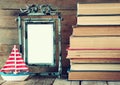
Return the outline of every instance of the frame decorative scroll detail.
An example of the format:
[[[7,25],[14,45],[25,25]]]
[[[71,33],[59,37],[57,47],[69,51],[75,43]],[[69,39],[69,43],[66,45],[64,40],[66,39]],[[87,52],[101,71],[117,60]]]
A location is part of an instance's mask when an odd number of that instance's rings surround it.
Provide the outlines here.
[[[46,4],[42,5],[33,5],[35,4],[28,6],[27,4],[26,9],[21,9],[20,7],[20,13],[21,11],[20,15],[33,15],[35,14],[40,15],[55,15],[59,13],[56,9],[53,9],[50,5]]]

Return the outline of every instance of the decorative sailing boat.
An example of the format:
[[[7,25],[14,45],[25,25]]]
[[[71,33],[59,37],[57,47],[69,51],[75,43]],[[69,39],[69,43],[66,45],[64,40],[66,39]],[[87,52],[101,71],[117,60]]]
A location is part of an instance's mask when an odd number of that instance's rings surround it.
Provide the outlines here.
[[[16,46],[15,44],[12,50],[10,55],[9,56],[8,61],[7,59],[6,63],[0,71],[1,76],[4,80],[11,81],[22,81],[28,78],[29,74],[29,70],[27,66],[22,58],[21,53],[20,55],[18,48],[17,50]]]

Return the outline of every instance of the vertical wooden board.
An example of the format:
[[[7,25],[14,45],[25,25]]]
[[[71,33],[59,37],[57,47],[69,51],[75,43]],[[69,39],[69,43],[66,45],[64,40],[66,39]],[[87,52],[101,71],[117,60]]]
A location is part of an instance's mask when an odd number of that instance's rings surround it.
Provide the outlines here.
[[[53,84],[54,85],[72,85],[70,83],[72,82],[65,79],[60,79],[56,78]]]
[[[111,81],[107,83],[109,84],[107,85],[120,85],[120,81]]]
[[[108,84],[104,81],[83,81],[82,80],[81,85],[106,85]]]

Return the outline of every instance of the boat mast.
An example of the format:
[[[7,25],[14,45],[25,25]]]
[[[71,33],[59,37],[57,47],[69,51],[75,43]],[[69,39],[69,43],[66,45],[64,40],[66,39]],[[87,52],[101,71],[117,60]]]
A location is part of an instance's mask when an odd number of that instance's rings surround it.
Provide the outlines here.
[[[14,45],[14,59],[15,63],[14,61],[15,66],[15,70],[14,74],[18,73],[17,72],[16,65],[17,64],[16,61],[17,63],[16,58],[16,45]]]

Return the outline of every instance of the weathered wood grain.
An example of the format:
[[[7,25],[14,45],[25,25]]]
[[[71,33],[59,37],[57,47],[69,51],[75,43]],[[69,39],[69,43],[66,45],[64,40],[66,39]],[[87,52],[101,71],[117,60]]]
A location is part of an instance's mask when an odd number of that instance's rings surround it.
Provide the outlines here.
[[[20,11],[21,10],[4,10],[0,9],[0,16],[13,16],[17,17]]]
[[[71,81],[71,84],[69,85],[80,85],[80,81]]]
[[[8,56],[0,56],[0,61],[1,59],[0,64],[0,69],[4,66]],[[5,54],[5,53],[4,52],[4,54]],[[7,54],[7,53],[6,52],[6,54]]]
[[[108,85],[120,85],[120,81],[110,81],[109,80]]]
[[[83,81],[82,80],[81,85],[106,85],[108,84],[104,81]]]
[[[0,43],[3,44],[18,44],[18,34],[17,29],[0,29],[0,35],[1,33],[0,38]]]
[[[9,28],[15,28],[16,27],[17,29],[17,22],[14,20],[18,17],[12,16],[1,16],[0,21],[0,27],[2,28],[6,28],[4,27]]]
[[[56,8],[63,9],[76,9],[76,5],[77,1],[82,3],[91,2],[89,3],[93,2],[91,3],[98,2],[120,2],[120,0],[34,0],[36,1],[32,0],[1,0],[0,3],[0,9],[14,9],[25,8],[25,5],[34,4],[48,4],[52,5]]]
[[[1,9],[0,10],[0,16],[13,16],[17,17],[19,15],[20,11],[19,9],[14,9],[16,10],[12,9],[7,9],[9,10],[5,9],[7,10]],[[61,12],[62,15],[68,15],[73,16],[71,15],[76,15],[76,9],[60,9],[57,11]],[[71,11],[72,11],[72,12],[71,13]]]
[[[48,4],[52,5],[57,8],[64,9],[75,9],[76,7],[76,1],[72,0],[34,0],[36,1],[32,0],[1,0],[0,3],[0,8],[3,9],[14,9],[25,8],[25,5],[34,4]]]
[[[1,85],[5,82],[7,81],[4,81],[0,76],[0,85]]]
[[[70,85],[71,83],[71,81],[67,81],[66,79],[57,79],[59,78],[55,79],[54,83],[52,84],[55,85]]]
[[[0,85],[26,85],[26,82],[24,81],[20,82],[8,81],[6,82],[5,82],[2,84]]]
[[[76,0],[79,2],[84,3],[88,2],[86,3],[101,3],[102,2],[109,3],[113,2],[112,3],[116,2],[120,2],[120,0]]]
[[[31,78],[27,80],[25,85],[52,85],[55,79],[55,78],[46,77],[35,76],[31,77]]]
[[[62,79],[64,78],[59,79],[54,77],[47,77],[35,76],[31,76],[25,81],[16,82],[12,81],[4,81],[0,76],[0,85],[120,85],[120,81],[115,81],[117,82],[113,81],[69,81],[66,79]]]

